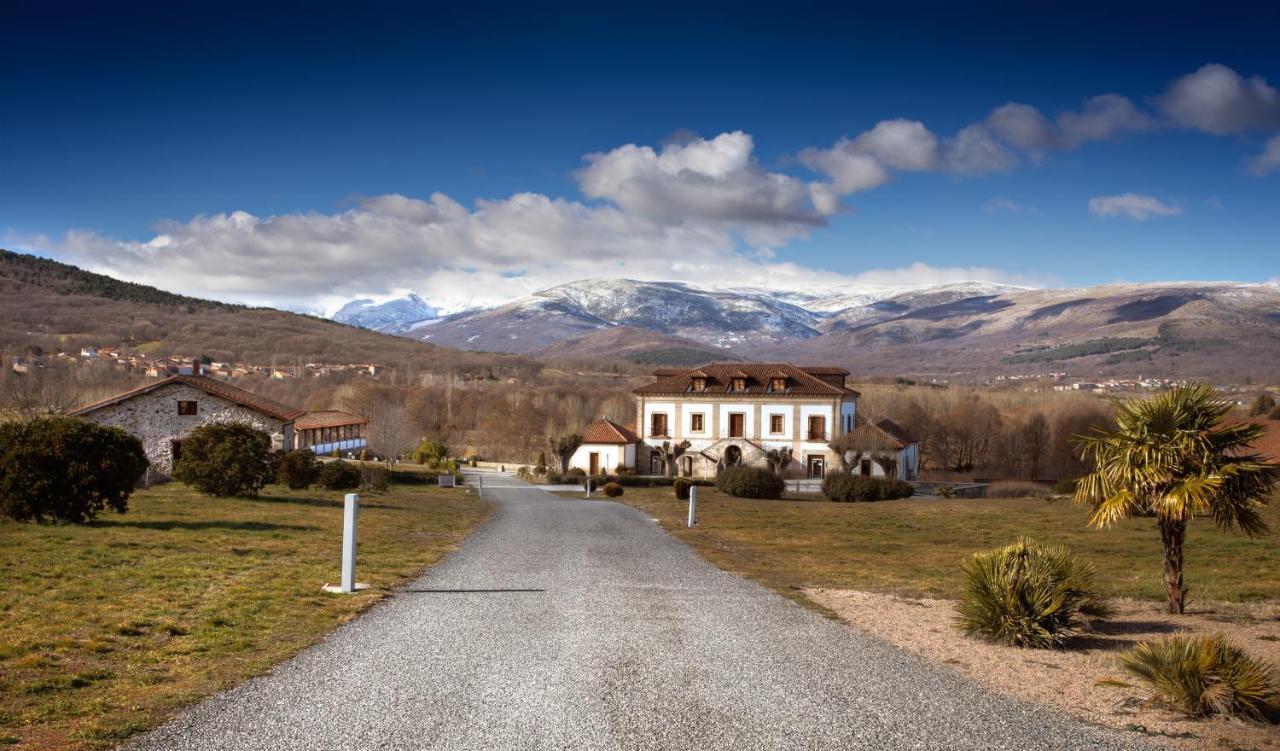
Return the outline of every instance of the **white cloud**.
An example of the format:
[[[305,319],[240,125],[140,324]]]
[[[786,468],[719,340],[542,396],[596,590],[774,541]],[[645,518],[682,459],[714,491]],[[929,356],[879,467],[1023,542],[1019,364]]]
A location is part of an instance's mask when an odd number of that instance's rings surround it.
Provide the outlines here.
[[[1220,64],[1211,63],[1173,82],[1157,103],[1178,124],[1218,135],[1232,134],[1254,129],[1268,129],[1280,127],[1280,94],[1261,77],[1256,75],[1246,79],[1234,70]]]
[[[1009,213],[1035,215],[1040,215],[1039,209],[1033,206],[1026,206],[1007,198],[996,197],[990,199],[983,205],[983,212],[989,215],[994,215],[1002,213]]]
[[[1246,168],[1249,173],[1256,176],[1263,176],[1273,171],[1280,170],[1280,136],[1274,136],[1266,142],[1264,150],[1250,161]]]
[[[949,169],[958,173],[975,175],[993,172],[1006,172],[1011,170],[1017,165],[1017,157],[998,141],[985,126],[976,123],[968,126],[946,141],[944,151],[946,164]]]
[[[831,179],[831,190],[840,194],[846,194],[875,188],[887,181],[889,177],[887,169],[875,157],[852,148],[852,143],[842,140],[830,149],[807,148],[799,153],[798,160],[807,167],[814,171],[825,175]]]
[[[804,227],[819,226],[839,208],[826,186],[810,183],[782,173],[769,172],[760,167],[753,156],[754,142],[750,135],[737,130],[708,139],[687,136],[664,145],[659,153],[649,146],[625,145],[606,152],[586,155],[587,165],[575,174],[584,196],[609,200],[628,213],[668,225],[688,221],[710,222],[756,235],[760,244],[776,244],[804,231]]]
[[[1181,208],[1175,204],[1166,203],[1153,196],[1129,192],[1119,195],[1094,197],[1089,200],[1088,205],[1090,212],[1100,217],[1116,217],[1123,216],[1141,221],[1157,216],[1175,216],[1183,213]]]
[[[1058,147],[1060,143],[1060,138],[1055,126],[1044,117],[1037,108],[1012,101],[991,111],[984,122],[987,129],[1009,144],[1027,153],[1038,156],[1045,150]]]
[[[919,121],[901,119],[880,121],[871,129],[861,134],[846,145],[847,149],[873,156],[886,166],[896,169],[912,171],[935,169],[940,161],[938,138]]]
[[[1104,94],[1087,99],[1081,112],[1063,112],[1056,119],[1063,143],[1074,146],[1089,140],[1106,140],[1121,132],[1150,130],[1155,127],[1154,119],[1137,108],[1129,98],[1116,94]]]

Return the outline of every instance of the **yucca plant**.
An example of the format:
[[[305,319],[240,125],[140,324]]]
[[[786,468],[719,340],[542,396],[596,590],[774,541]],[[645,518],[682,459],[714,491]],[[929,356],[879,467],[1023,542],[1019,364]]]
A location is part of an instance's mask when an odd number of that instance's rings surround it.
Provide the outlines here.
[[[1151,702],[1196,717],[1221,715],[1263,720],[1280,716],[1280,676],[1275,667],[1244,652],[1219,635],[1193,637],[1183,634],[1176,634],[1153,641],[1142,643],[1120,655],[1121,666],[1151,689]]]
[[[1105,617],[1111,610],[1097,586],[1092,565],[1074,556],[1063,546],[1043,546],[1022,537],[1013,545],[976,553],[964,563],[965,588],[957,609],[956,626],[969,635],[1012,646],[1042,648],[1058,648],[1087,627],[1088,616]]]
[[[1210,386],[1194,385],[1176,388],[1149,399],[1136,399],[1117,404],[1114,431],[1099,430],[1078,439],[1082,453],[1097,469],[1079,481],[1075,494],[1076,501],[1094,506],[1091,525],[1104,528],[1129,517],[1152,516],[1157,520],[1164,551],[1164,583],[1169,613],[1184,613],[1186,592],[1183,576],[1183,547],[1188,523],[1197,516],[1210,515],[1222,528],[1238,528],[1249,536],[1265,532],[1267,527],[1258,510],[1269,501],[1275,481],[1276,465],[1267,462],[1251,447],[1265,432],[1259,424],[1225,424],[1225,419],[1234,406]]]

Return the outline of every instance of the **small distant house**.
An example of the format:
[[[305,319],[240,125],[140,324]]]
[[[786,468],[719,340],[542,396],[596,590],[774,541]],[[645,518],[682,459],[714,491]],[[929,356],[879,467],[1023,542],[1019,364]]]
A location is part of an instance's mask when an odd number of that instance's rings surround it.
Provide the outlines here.
[[[328,454],[336,450],[340,452],[357,451],[368,447],[368,421],[360,416],[340,411],[330,410],[309,412],[296,419],[294,426],[294,448],[300,449],[307,448],[318,454]]]
[[[635,467],[637,446],[641,441],[640,437],[629,428],[608,419],[600,419],[588,426],[583,433],[583,442],[570,459],[569,468],[578,468],[592,475],[611,473],[619,466]]]
[[[844,454],[845,463],[850,473],[866,477],[893,477],[903,481],[916,480],[919,469],[919,443],[904,429],[889,419],[883,419],[873,423],[859,417],[850,436],[850,443],[854,448]]]
[[[76,410],[71,413],[102,425],[119,427],[140,439],[153,470],[162,475],[169,475],[181,453],[182,440],[196,427],[216,423],[243,423],[269,434],[276,449],[294,446],[294,422],[304,415],[304,411],[281,404],[214,379],[197,375],[175,375],[114,396]]]

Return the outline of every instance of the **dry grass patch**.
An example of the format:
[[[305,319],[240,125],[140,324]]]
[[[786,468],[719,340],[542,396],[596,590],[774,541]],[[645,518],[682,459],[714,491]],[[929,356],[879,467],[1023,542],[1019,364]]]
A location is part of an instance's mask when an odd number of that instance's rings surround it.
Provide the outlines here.
[[[256,499],[218,499],[199,495],[182,485],[172,484],[134,494],[127,515],[110,514],[87,526],[43,526],[0,523],[0,575],[6,583],[0,593],[0,741],[21,748],[91,749],[108,747],[165,719],[178,707],[230,687],[310,645],[452,550],[488,513],[488,507],[463,491],[420,486],[394,486],[389,491],[361,496],[359,578],[373,585],[369,591],[340,597],[321,592],[320,586],[338,580],[342,518],[340,494],[326,491],[290,491],[271,485]]]
[[[958,597],[964,581],[959,564],[975,551],[1008,544],[1023,535],[1045,543],[1062,544],[1097,567],[1097,583],[1105,595],[1162,601],[1160,537],[1151,519],[1127,520],[1106,531],[1087,528],[1089,510],[1065,500],[1000,499],[905,500],[847,504],[813,500],[763,501],[731,498],[709,487],[698,488],[698,526],[692,530],[685,528],[686,503],[675,499],[671,488],[629,488],[620,500],[644,511],[715,564],[784,592],[815,587],[884,591],[913,595]],[[1208,520],[1190,526],[1186,548],[1186,569],[1191,603],[1280,601],[1280,545],[1275,534],[1252,539],[1219,530]],[[1280,529],[1279,500],[1262,511],[1272,529]]]

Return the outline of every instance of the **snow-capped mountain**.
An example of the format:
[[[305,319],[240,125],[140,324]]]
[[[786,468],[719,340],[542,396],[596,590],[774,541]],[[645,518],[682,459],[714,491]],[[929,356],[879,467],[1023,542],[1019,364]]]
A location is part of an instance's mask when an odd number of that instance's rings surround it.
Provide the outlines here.
[[[439,317],[440,310],[430,305],[415,293],[410,295],[380,303],[368,298],[354,300],[346,304],[331,317],[336,321],[381,332],[395,334],[404,333],[427,322],[435,320]]]
[[[760,289],[709,290],[682,283],[597,279],[571,282],[492,308],[447,315],[428,325],[396,321],[400,334],[440,345],[479,350],[532,354],[560,359],[618,357],[644,362],[703,362],[718,358],[809,360],[841,364],[867,374],[913,374],[1012,373],[1080,369],[1093,374],[1141,372],[1217,376],[1249,371],[1251,353],[1280,352],[1280,287],[1268,284],[1206,283],[1156,283],[1115,285],[1076,289],[1032,289],[979,281],[907,288],[800,293]]]

